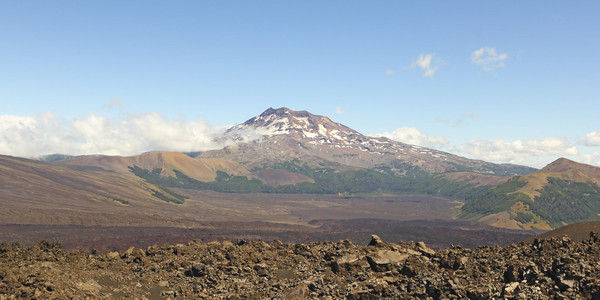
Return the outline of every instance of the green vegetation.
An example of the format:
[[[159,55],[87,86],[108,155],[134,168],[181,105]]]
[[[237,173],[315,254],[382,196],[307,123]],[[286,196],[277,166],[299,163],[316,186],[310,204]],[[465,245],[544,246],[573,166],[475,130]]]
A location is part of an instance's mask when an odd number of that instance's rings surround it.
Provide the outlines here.
[[[397,175],[389,168],[380,168],[376,170],[368,169],[340,172],[336,172],[332,168],[314,167],[295,159],[290,161],[279,163],[269,168],[281,169],[293,173],[299,173],[311,178],[316,182],[312,183],[305,182],[293,185],[284,185],[273,188],[270,192],[279,193],[300,193],[333,194],[341,193],[346,194],[365,194],[382,193],[405,194],[421,194],[435,196],[441,196],[449,198],[462,200],[465,196],[474,191],[482,191],[490,188],[466,182],[457,182],[449,180],[441,176],[434,176],[414,167],[410,169],[401,176]]]
[[[524,187],[527,183],[522,181],[519,181],[519,177],[516,177],[499,186],[494,189],[496,193],[504,193],[508,194],[509,193],[513,193],[520,189]]]
[[[511,206],[520,201],[529,206],[531,213],[519,212],[513,219],[524,224],[544,219],[552,228],[560,227],[566,224],[576,223],[585,221],[600,220],[598,214],[600,210],[600,187],[594,184],[578,182],[571,182],[555,178],[548,178],[548,183],[543,189],[538,190],[541,194],[533,199],[522,193],[515,192],[527,183],[522,181],[517,177],[506,183],[486,192],[474,194],[466,198],[466,203],[461,209],[460,218],[475,220],[484,216],[504,211],[510,212]]]
[[[52,155],[47,155],[40,158],[41,161],[48,162],[53,162],[67,159],[74,158],[74,156],[59,154],[50,154]]]
[[[175,170],[176,178],[170,177],[165,178],[165,182],[163,184],[170,186],[175,186],[185,188],[201,190],[210,190],[227,193],[250,193],[269,192],[269,187],[256,178],[250,179],[244,176],[233,176],[221,171],[217,171],[217,175],[215,181],[211,182],[202,182],[189,177],[178,170]],[[176,183],[172,184],[174,180]]]
[[[331,168],[311,166],[296,159],[290,161],[278,163],[267,167],[304,175],[311,178],[315,181],[272,187],[255,178],[250,179],[244,176],[234,176],[218,170],[214,181],[202,182],[189,177],[178,170],[174,170],[175,176],[161,176],[162,169],[158,168],[151,171],[134,166],[130,168],[133,173],[158,187],[151,194],[164,201],[180,204],[184,203],[185,197],[167,189],[174,187],[232,193],[341,194],[417,194],[444,197],[464,201],[459,218],[476,220],[484,216],[505,211],[509,212],[515,203],[522,202],[530,207],[530,213],[519,212],[512,219],[525,224],[534,221],[545,220],[554,228],[565,224],[593,220],[600,220],[600,187],[590,184],[564,181],[556,178],[548,178],[549,184],[544,187],[534,202],[527,194],[515,192],[525,186],[525,182],[516,177],[501,185],[494,188],[490,186],[478,186],[472,183],[451,181],[440,175],[430,175],[418,169],[414,168],[399,176],[391,168],[367,169],[339,172]]]
[[[215,181],[209,182],[203,182],[194,179],[175,169],[175,176],[161,176],[162,169],[146,170],[135,166],[130,168],[134,174],[162,188],[175,187],[202,190],[210,190],[228,193],[274,193],[297,194],[305,193],[312,194],[375,194],[382,193],[405,194],[418,194],[444,197],[461,200],[474,192],[482,192],[492,189],[488,186],[477,186],[471,183],[450,181],[442,176],[435,176],[429,175],[417,169],[409,171],[403,176],[392,175],[384,170],[369,170],[363,169],[350,171],[338,172],[330,168],[310,166],[297,160],[274,164],[268,168],[281,169],[293,173],[302,174],[314,179],[314,183],[308,182],[272,187],[255,178],[249,179],[244,176],[233,176],[218,170]]]
[[[170,177],[165,177],[161,176],[162,168],[157,168],[151,171],[144,169],[142,169],[137,166],[129,167],[129,168],[135,175],[144,179],[155,186],[158,189],[150,189],[153,196],[167,202],[178,204],[183,204],[187,197],[179,194],[168,189],[165,187],[178,187],[176,178]]]
[[[178,194],[163,187],[157,187],[160,189],[156,190],[152,189],[151,191],[153,196],[162,200],[168,203],[183,204],[186,198],[185,196]]]
[[[111,199],[113,200],[120,203],[124,205],[129,205],[129,201],[118,198],[113,198],[115,199]]]
[[[600,210],[600,187],[594,184],[578,182],[571,182],[555,178],[548,178],[549,184],[539,191],[541,195],[536,197],[534,202],[530,204],[533,212],[549,222],[548,223],[554,228],[563,226],[563,223],[571,224],[586,221],[600,220],[598,213]]]
[[[459,217],[464,219],[475,220],[484,216],[504,211],[509,211],[512,206],[517,202],[522,201],[525,203],[530,203],[531,201],[530,197],[522,193],[516,193],[517,190],[525,186],[526,182],[520,181],[518,176],[495,188],[474,193],[466,197],[465,198],[465,204],[461,209],[461,213]]]
[[[522,212],[518,212],[516,216],[513,219],[523,224],[526,224],[531,222],[534,221],[534,216],[531,214],[527,214]]]

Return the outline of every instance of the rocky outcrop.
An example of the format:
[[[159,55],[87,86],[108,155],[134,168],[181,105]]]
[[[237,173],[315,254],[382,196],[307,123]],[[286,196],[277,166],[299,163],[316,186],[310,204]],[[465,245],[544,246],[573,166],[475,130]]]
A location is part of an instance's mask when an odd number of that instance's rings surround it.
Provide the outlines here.
[[[333,299],[495,299],[598,299],[600,295],[600,243],[594,238],[581,242],[574,242],[566,238],[543,240],[516,244],[506,247],[484,246],[473,249],[465,249],[457,246],[437,251],[430,249],[423,243],[386,243],[375,237],[376,242],[369,246],[355,245],[348,241],[302,244],[266,243],[262,241],[220,242],[203,243],[195,241],[189,243],[143,249],[131,248],[122,253],[112,252],[105,254],[63,251],[58,244],[43,242],[27,248],[17,244],[0,244],[0,299],[65,298],[111,299],[129,297],[159,299],[198,298],[221,299],[312,299],[316,298]]]

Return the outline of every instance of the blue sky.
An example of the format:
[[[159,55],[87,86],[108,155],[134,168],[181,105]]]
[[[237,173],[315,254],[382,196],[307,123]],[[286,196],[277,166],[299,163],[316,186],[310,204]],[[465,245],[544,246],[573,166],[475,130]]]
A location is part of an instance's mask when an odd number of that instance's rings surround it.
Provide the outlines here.
[[[240,123],[271,107],[284,107],[325,115],[363,133],[382,136],[494,162],[508,162],[540,167],[561,156],[600,166],[600,18],[600,1],[379,1],[375,2],[337,1],[1,1],[0,10],[0,154],[30,157],[53,153],[130,155],[149,150],[199,151],[215,147],[210,138],[231,124]]]

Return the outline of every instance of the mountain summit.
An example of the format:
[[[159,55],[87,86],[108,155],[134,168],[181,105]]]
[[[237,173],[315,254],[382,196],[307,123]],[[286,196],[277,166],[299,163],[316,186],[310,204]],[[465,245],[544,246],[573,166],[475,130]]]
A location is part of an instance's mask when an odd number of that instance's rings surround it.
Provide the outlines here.
[[[337,169],[360,168],[380,169],[397,174],[404,174],[408,172],[421,171],[428,173],[439,173],[451,171],[470,171],[485,174],[502,176],[529,173],[535,170],[531,168],[512,165],[502,165],[469,159],[438,150],[407,144],[382,137],[374,137],[366,136],[344,125],[334,122],[325,116],[315,115],[305,111],[295,111],[284,107],[276,109],[270,108],[261,114],[229,129],[225,135],[237,141],[254,141],[242,143],[219,150],[204,152],[201,158],[221,158],[237,161],[253,167],[267,166],[294,159],[298,159],[307,163],[331,167]]]
[[[322,116],[314,115],[306,111],[294,111],[283,107],[276,109],[270,108],[258,116],[250,119],[242,124],[233,127],[227,132],[232,133],[253,129],[258,133],[265,136],[269,136],[283,134],[289,134],[304,138],[321,140],[336,141],[351,140],[361,135],[361,134],[341,124],[333,122],[329,118]]]
[[[600,168],[572,161],[565,158],[559,158],[538,171],[522,176],[517,176],[487,192],[474,195],[461,209],[464,218],[485,222],[491,225],[516,229],[521,228],[527,228],[549,229],[583,221],[600,221]]]
[[[560,158],[546,166],[539,171],[541,173],[552,173],[575,172],[579,172],[584,173],[600,182],[600,168],[585,164],[580,163],[564,158]]]

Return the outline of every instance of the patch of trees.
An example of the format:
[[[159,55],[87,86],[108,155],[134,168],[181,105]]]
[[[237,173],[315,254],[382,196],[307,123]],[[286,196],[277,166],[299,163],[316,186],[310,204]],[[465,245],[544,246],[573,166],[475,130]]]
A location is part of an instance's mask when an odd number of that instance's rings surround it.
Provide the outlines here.
[[[509,211],[514,204],[520,201],[527,203],[531,202],[530,197],[522,193],[516,193],[517,190],[525,186],[526,182],[520,181],[518,176],[495,188],[472,193],[465,198],[465,203],[462,207],[459,217],[472,220],[478,219],[484,216],[505,211]]]
[[[550,177],[548,179],[548,184],[538,191],[541,194],[533,199],[522,193],[515,192],[526,184],[517,177],[506,183],[486,192],[474,194],[465,198],[466,202],[461,209],[460,217],[466,219],[478,219],[486,215],[507,211],[517,202],[521,201],[530,207],[531,212],[547,222],[553,229],[568,224],[587,221],[600,220],[598,214],[600,210],[600,187],[592,183],[572,182]],[[533,214],[518,213],[513,219],[522,223],[530,223],[534,218]]]
[[[255,178],[250,179],[245,176],[234,176],[218,170],[214,181],[204,182],[191,178],[178,170],[174,170],[175,176],[161,176],[162,170],[158,168],[151,171],[140,168],[136,166],[130,168],[134,174],[164,189],[174,187],[230,193],[274,193],[297,194],[367,194],[382,193],[405,194],[416,194],[445,197],[453,199],[463,200],[474,192],[482,192],[492,189],[488,186],[478,186],[472,183],[451,181],[442,176],[427,175],[418,169],[405,176],[398,176],[380,170],[364,169],[350,171],[338,172],[331,168],[310,166],[297,160],[278,163],[268,168],[281,169],[293,173],[302,174],[315,180],[312,182],[305,182],[272,187]]]
[[[540,191],[540,196],[535,197],[535,201],[530,204],[532,211],[547,221],[554,228],[563,226],[563,222],[568,224],[581,222],[585,221],[600,220],[598,214],[600,211],[600,188],[596,184],[577,182],[571,182],[555,178],[548,178],[549,183]]]
[[[154,185],[157,189],[150,189],[153,196],[163,201],[171,203],[179,204],[183,204],[187,197],[170,190],[166,187],[178,187],[178,182],[176,178],[170,177],[161,176],[162,170],[161,168],[157,168],[151,171],[141,168],[137,166],[129,167],[129,168],[135,175],[146,180],[148,182]]]
[[[534,220],[534,216],[530,214],[527,214],[519,211],[513,219],[517,221],[523,223],[521,224],[526,224],[531,222]]]
[[[129,201],[121,199],[122,198],[114,198],[113,200],[120,203],[124,205],[129,205]]]
[[[183,173],[177,170],[175,170],[177,184],[181,187],[185,188],[201,190],[210,190],[227,193],[252,193],[269,192],[269,186],[264,184],[260,180],[255,178],[249,179],[245,176],[234,176],[222,171],[216,171],[217,175],[214,182],[203,182],[189,177]],[[169,182],[165,183],[169,185]]]

